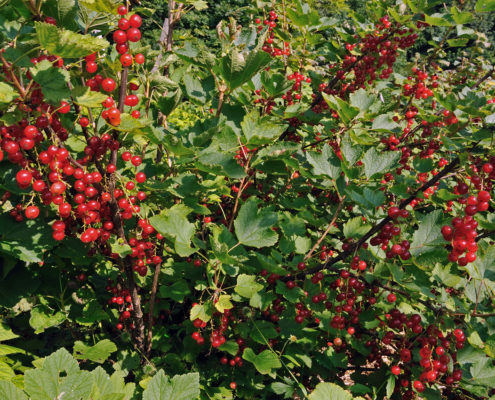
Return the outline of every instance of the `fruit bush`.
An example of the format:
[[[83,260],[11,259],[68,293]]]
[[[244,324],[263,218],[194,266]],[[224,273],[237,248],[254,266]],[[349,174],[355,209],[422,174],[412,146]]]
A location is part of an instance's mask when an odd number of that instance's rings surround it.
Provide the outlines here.
[[[492,191],[495,178],[495,86],[492,54],[484,51],[494,45],[468,25],[495,9],[494,0],[444,2],[419,0],[367,2],[368,16],[349,13],[346,20],[324,17],[300,0],[272,2],[258,0],[244,12],[248,25],[241,26],[232,18],[216,26],[219,46],[212,52],[201,41],[174,35],[174,28],[184,14],[201,13],[208,5],[203,0],[172,2],[157,45],[140,45],[142,19],[153,18],[152,11],[130,2],[121,5],[110,0],[2,0],[0,12],[0,198],[0,248],[2,273],[0,280],[0,392],[5,399],[304,399],[487,399],[495,393],[495,218]],[[419,38],[428,37],[428,52],[416,55],[410,48]],[[443,56],[454,47],[458,58],[451,62]]]

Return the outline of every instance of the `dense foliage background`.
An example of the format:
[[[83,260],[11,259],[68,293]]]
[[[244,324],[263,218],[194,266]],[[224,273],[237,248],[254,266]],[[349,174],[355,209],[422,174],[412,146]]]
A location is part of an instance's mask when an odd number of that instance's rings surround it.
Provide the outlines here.
[[[0,398],[9,400],[226,399],[495,399],[495,217],[493,205],[495,108],[495,0],[428,1],[424,0],[203,1],[167,2],[146,0],[118,3],[111,0],[0,0]]]

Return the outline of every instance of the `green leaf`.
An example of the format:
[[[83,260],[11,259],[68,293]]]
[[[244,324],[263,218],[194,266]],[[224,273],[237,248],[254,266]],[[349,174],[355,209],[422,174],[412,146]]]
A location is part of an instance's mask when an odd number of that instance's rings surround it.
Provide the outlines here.
[[[260,79],[261,83],[263,89],[266,90],[271,97],[275,97],[285,92],[292,86],[291,82],[287,80],[285,76],[281,74],[273,73],[266,71],[262,71],[260,75]]]
[[[165,285],[160,286],[160,295],[165,298],[171,298],[178,302],[183,302],[187,295],[191,294],[188,284],[185,280],[181,279],[169,286]]]
[[[227,176],[236,179],[241,179],[247,175],[243,167],[238,164],[231,154],[224,153],[210,146],[199,153],[198,161],[205,166],[207,166],[201,169],[219,175]]]
[[[230,340],[231,341],[227,341],[219,347],[220,352],[221,351],[224,351],[232,355],[232,356],[236,356],[237,355],[239,350],[239,346],[237,342],[236,341]]]
[[[269,350],[265,350],[257,355],[254,352],[251,348],[246,348],[243,353],[242,358],[249,362],[253,363],[257,371],[262,374],[267,374],[272,372],[272,369],[277,369],[282,366],[279,359],[276,354]]]
[[[57,398],[62,392],[66,393],[65,398],[72,400],[78,400],[81,398],[85,398],[84,393],[89,394],[92,386],[91,373],[84,371],[80,371],[78,363],[66,349],[61,348],[46,358],[40,367],[33,370],[26,371],[25,376],[25,390],[32,400],[52,400]],[[63,372],[65,377],[61,377]],[[84,372],[84,375],[79,375]]]
[[[108,98],[108,95],[100,92],[96,92],[92,91],[89,87],[83,86],[78,86],[73,89],[72,94],[73,102],[78,105],[90,108],[97,107],[101,107],[103,102]]]
[[[39,43],[50,54],[65,58],[75,58],[84,57],[93,53],[105,50],[110,44],[104,39],[98,38],[88,35],[82,35],[69,30],[65,30],[44,22],[35,22],[36,35]]]
[[[41,305],[34,307],[31,311],[31,316],[29,321],[30,326],[34,329],[36,334],[43,332],[48,328],[58,326],[66,320],[66,315],[61,312],[52,313],[54,312],[46,306]]]
[[[143,394],[143,400],[193,400],[198,398],[200,394],[199,377],[199,373],[190,373],[182,375],[176,375],[171,379],[160,369],[157,374],[152,378]]]
[[[360,110],[359,108],[352,106],[337,96],[329,95],[324,92],[322,92],[323,97],[330,108],[336,110],[343,123],[346,124],[359,114]]]
[[[428,158],[424,159],[418,158],[413,159],[413,164],[414,170],[420,173],[428,172],[432,170],[434,168],[434,164],[432,159]]]
[[[232,90],[251,80],[251,78],[255,75],[271,62],[271,58],[267,52],[259,50],[254,50],[247,55],[244,67],[241,73],[236,78],[229,83]]]
[[[228,295],[220,295],[217,302],[215,304],[216,309],[221,313],[222,313],[227,309],[231,309],[234,307],[230,300],[232,296]]]
[[[467,339],[470,344],[474,347],[481,348],[479,349],[483,349],[485,345],[478,333],[477,331],[472,331],[469,335]]]
[[[80,341],[76,341],[74,344],[74,358],[82,360],[89,360],[100,364],[106,361],[106,360],[111,354],[118,350],[117,349],[116,345],[108,339],[105,339],[100,341],[93,346],[89,346]]]
[[[352,396],[351,394],[335,384],[323,382],[318,384],[313,392],[309,395],[308,399],[311,400],[352,400]]]
[[[196,251],[195,249],[191,248],[191,239],[194,233],[194,225],[187,220],[187,216],[191,211],[191,209],[182,204],[178,204],[164,211],[159,215],[154,216],[150,218],[150,223],[159,233],[173,238],[175,242],[175,250],[181,257],[187,257]]]
[[[485,345],[484,351],[489,357],[494,358],[495,358],[495,335],[492,335],[486,340]]]
[[[284,395],[284,397],[283,398],[287,399],[291,398],[291,397],[295,390],[294,386],[285,383],[279,382],[274,382],[270,384],[270,388],[274,391],[273,392],[279,395]]]
[[[205,322],[207,322],[211,319],[213,312],[213,308],[211,302],[209,302],[202,304],[203,305],[198,304],[193,307],[192,308],[190,314],[190,319],[193,321],[197,319],[199,319]]]
[[[339,159],[333,150],[332,147],[327,144],[322,147],[321,153],[307,151],[306,156],[307,160],[312,167],[313,165],[313,174],[318,175],[324,175],[329,177],[332,179],[336,179],[340,176],[341,168],[340,160]]]
[[[350,219],[344,224],[343,231],[345,238],[360,238],[370,230],[371,226],[364,223],[362,217],[355,217]]]
[[[117,254],[121,257],[123,258],[128,255],[132,254],[132,250],[130,246],[126,243],[124,243],[124,240],[113,235],[108,241],[111,247],[112,253],[116,253]]]
[[[77,29],[79,28],[76,22],[76,18],[78,10],[78,8],[76,0],[47,0],[43,5],[43,11],[44,15],[54,16],[57,22],[57,25],[66,27],[70,29]]]
[[[487,357],[483,357],[471,366],[470,371],[472,378],[473,383],[480,385],[486,386],[492,388],[495,380],[495,368],[491,359]]]
[[[276,288],[276,293],[281,294],[289,301],[294,303],[298,301],[305,296],[304,290],[302,288],[298,287],[297,286],[291,289],[287,288],[286,284],[278,280],[277,279]]]
[[[220,73],[230,90],[231,91],[247,82],[270,62],[271,62],[271,57],[266,52],[259,50],[254,50],[246,55],[241,54],[235,47],[230,53],[223,57],[218,65]]]
[[[452,19],[451,15],[446,13],[435,13],[431,15],[425,15],[425,22],[426,22],[431,25],[436,26],[448,26],[446,27],[454,26],[455,24]]]
[[[291,7],[286,10],[287,14],[293,23],[297,26],[304,29],[308,29],[308,27],[316,26],[320,24],[320,19],[319,15],[317,11],[311,9],[308,3],[298,1],[293,3],[293,7],[295,4],[295,10]]]
[[[250,338],[256,342],[261,344],[266,345],[268,340],[275,338],[279,335],[278,334],[275,328],[274,324],[267,321],[257,321],[254,325],[252,329],[250,334]]]
[[[135,390],[135,383],[130,383],[126,384],[124,380],[125,375],[124,371],[120,370],[115,371],[110,378],[102,367],[98,367],[91,372],[93,379],[93,387],[89,399],[94,400],[125,400],[131,397]],[[116,368],[116,362],[113,367]]]
[[[448,45],[451,47],[463,47],[467,45],[470,39],[468,38],[457,38],[455,39],[451,39],[447,40]]]
[[[24,352],[22,349],[15,347],[3,344],[0,344],[0,357],[11,354],[21,353]]]
[[[450,271],[452,267],[449,265],[444,266],[438,262],[435,267],[432,271],[432,275],[440,282],[444,285],[448,287],[455,287],[462,281],[462,277],[456,274],[452,274]]]
[[[375,96],[368,94],[366,90],[362,88],[350,94],[349,98],[351,106],[356,107],[361,112],[359,113],[363,113],[370,109],[371,105],[375,102]]]
[[[2,103],[6,104],[12,102],[12,100],[18,97],[18,93],[9,85],[3,82],[0,82],[0,103]]]
[[[64,69],[54,67],[50,61],[44,60],[30,69],[34,81],[40,85],[44,96],[47,101],[57,105],[60,104],[60,100],[70,98],[70,91],[67,85],[70,79],[69,72]]]
[[[246,114],[241,124],[242,131],[246,139],[248,144],[258,145],[271,143],[275,139],[276,139],[283,133],[286,128],[286,124],[272,122],[266,117],[260,117],[259,112],[254,110],[247,114]]]
[[[208,8],[208,4],[206,1],[202,0],[186,0],[182,2],[185,4],[191,4],[197,11],[201,11]]]
[[[7,400],[28,400],[28,398],[21,389],[20,389],[13,384],[13,383],[2,380],[0,380],[0,398]]]
[[[0,382],[3,381],[8,381],[10,382],[16,375],[14,371],[7,363],[0,361]],[[2,393],[0,387],[0,394]]]
[[[430,213],[422,217],[419,214],[420,221],[418,229],[414,233],[410,250],[411,254],[415,257],[428,253],[436,249],[440,245],[445,243],[445,242],[441,233],[441,227],[440,222],[443,214],[442,210],[435,210]]]
[[[240,243],[249,246],[258,248],[272,246],[278,241],[278,234],[271,229],[277,223],[278,217],[276,213],[262,210],[258,208],[259,202],[253,198],[249,198],[242,206],[237,217],[234,222],[235,232]]]
[[[199,80],[195,78],[190,74],[183,75],[184,86],[185,84],[186,93],[190,100],[198,104],[203,105],[206,103],[207,98],[207,94]]]
[[[109,13],[114,14],[118,6],[119,2],[115,0],[79,0],[79,3],[88,9],[94,11],[104,13]]]
[[[263,288],[263,285],[255,282],[256,276],[243,274],[240,274],[237,278],[237,284],[235,287],[235,292],[244,297],[249,299]]]
[[[476,3],[475,7],[475,11],[478,12],[488,12],[495,11],[495,0],[478,0]]]
[[[84,325],[91,325],[96,322],[100,322],[102,321],[109,320],[109,315],[104,311],[99,302],[95,299],[88,302],[84,307],[82,311],[82,315],[76,318],[77,323]]]
[[[166,116],[170,115],[174,109],[178,106],[182,99],[182,90],[178,89],[169,91],[165,93],[160,95],[160,96],[157,100],[157,106],[161,113],[162,113]]]
[[[365,153],[363,159],[365,176],[369,179],[376,175],[391,171],[398,163],[401,157],[400,152],[394,151],[389,151],[381,152],[377,151],[375,147],[372,147]]]
[[[20,336],[14,333],[13,333],[9,326],[3,322],[0,322],[0,342],[12,339],[19,337]]]
[[[347,131],[342,140],[341,144],[341,148],[344,158],[350,166],[353,166],[356,162],[360,160],[364,149],[360,146],[353,144],[348,132]]]
[[[394,375],[389,375],[387,382],[386,389],[386,396],[390,398],[394,391],[396,383],[396,379]]]
[[[114,126],[109,124],[113,129],[124,132],[131,132],[135,134],[144,134],[143,129],[149,125],[149,120],[142,118],[138,119],[134,118],[128,113],[121,113],[121,122],[118,126]]]
[[[399,128],[399,125],[392,119],[392,115],[389,113],[385,114],[381,114],[376,117],[373,121],[372,126],[372,130],[387,131],[392,131],[395,129]]]
[[[221,75],[226,82],[229,87],[232,87],[232,83],[238,76],[242,75],[242,71],[244,67],[244,58],[242,54],[238,50],[234,48],[233,50],[222,58],[219,63],[219,71]]]

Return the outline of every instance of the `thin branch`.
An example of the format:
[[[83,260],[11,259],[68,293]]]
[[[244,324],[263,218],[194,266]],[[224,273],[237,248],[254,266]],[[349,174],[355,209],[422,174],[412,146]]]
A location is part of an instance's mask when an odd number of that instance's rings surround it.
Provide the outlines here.
[[[156,264],[153,278],[152,289],[150,299],[148,317],[148,323],[147,342],[146,355],[149,356],[152,348],[152,338],[153,318],[154,306],[156,298],[156,295],[158,287],[158,281],[161,268],[160,264]]]
[[[493,68],[489,71],[483,76],[471,87],[472,89],[477,88],[486,80],[490,78],[493,74],[495,71],[495,67],[491,67]]]
[[[24,100],[26,96],[26,92],[22,85],[19,82],[14,72],[13,71],[12,65],[6,61],[6,60],[0,52],[0,61],[2,62],[10,76],[10,78],[18,91],[22,99]]]
[[[306,255],[303,260],[306,260],[310,258],[316,249],[317,249],[328,234],[331,228],[334,224],[343,206],[344,202],[345,196],[343,196],[340,201],[332,219],[329,224],[327,228],[323,234],[311,249]]]

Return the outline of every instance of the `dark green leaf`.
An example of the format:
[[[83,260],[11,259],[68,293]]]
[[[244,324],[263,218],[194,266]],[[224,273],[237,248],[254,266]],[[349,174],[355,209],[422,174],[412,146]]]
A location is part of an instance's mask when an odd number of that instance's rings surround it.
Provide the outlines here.
[[[255,110],[246,115],[241,123],[242,131],[246,139],[248,144],[258,145],[270,143],[281,135],[286,128],[286,124],[272,122],[270,119],[261,117],[257,111]]]
[[[475,7],[475,11],[478,12],[488,12],[495,11],[495,0],[478,0],[476,3]]]
[[[33,80],[39,84],[46,100],[54,104],[59,105],[61,100],[70,98],[70,91],[67,85],[69,81],[69,72],[64,69],[54,67],[50,61],[45,60],[30,69]]]
[[[276,213],[262,210],[258,208],[258,201],[253,198],[249,198],[241,207],[238,215],[234,222],[235,232],[239,242],[245,245],[258,248],[270,246],[274,245],[278,239],[278,234],[271,229],[277,223],[278,217]]]
[[[322,148],[321,153],[309,151],[306,154],[307,161],[313,166],[313,174],[318,175],[325,175],[333,179],[337,179],[340,175],[341,169],[340,161],[331,146],[325,144]]]
[[[375,147],[371,147],[365,154],[362,160],[365,166],[364,171],[367,178],[370,179],[376,175],[383,174],[390,171],[396,167],[401,157],[400,152],[394,151],[383,151],[381,152],[377,151]]]
[[[269,350],[265,350],[260,353],[256,355],[251,348],[246,348],[243,353],[242,358],[252,363],[255,367],[258,372],[262,374],[266,374],[271,373],[273,369],[277,369],[282,366],[279,359],[276,354]]]
[[[187,216],[191,211],[191,209],[181,204],[177,204],[167,210],[165,210],[159,215],[154,216],[149,219],[151,224],[159,233],[173,238],[175,243],[175,250],[181,257],[186,257],[197,251],[191,247],[191,239],[194,233],[194,225],[187,220]]]

